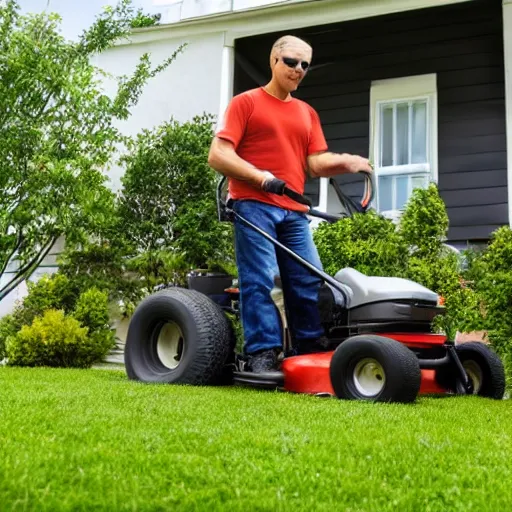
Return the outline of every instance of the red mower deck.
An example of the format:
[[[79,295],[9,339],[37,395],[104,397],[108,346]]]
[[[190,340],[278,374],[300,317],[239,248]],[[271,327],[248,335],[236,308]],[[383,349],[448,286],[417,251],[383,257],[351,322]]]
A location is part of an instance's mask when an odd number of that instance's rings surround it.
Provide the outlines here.
[[[284,374],[284,389],[291,392],[311,394],[326,394],[335,395],[331,382],[330,371],[331,361],[334,351],[289,357],[282,362],[282,370]],[[434,334],[424,334],[384,333],[379,335],[394,339],[411,348],[428,348],[445,345],[446,336]],[[445,394],[451,391],[441,387],[436,380],[436,370],[430,369],[421,369],[421,383],[419,394]]]

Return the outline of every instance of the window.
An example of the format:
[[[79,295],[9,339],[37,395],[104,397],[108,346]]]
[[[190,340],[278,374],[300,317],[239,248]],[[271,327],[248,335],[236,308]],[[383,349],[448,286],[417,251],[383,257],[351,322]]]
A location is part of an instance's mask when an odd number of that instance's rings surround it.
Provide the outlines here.
[[[373,82],[371,90],[371,123],[372,129],[370,154],[375,166],[377,180],[376,203],[377,209],[384,214],[396,215],[405,205],[415,188],[428,186],[430,181],[437,181],[437,107],[436,74],[410,77]]]

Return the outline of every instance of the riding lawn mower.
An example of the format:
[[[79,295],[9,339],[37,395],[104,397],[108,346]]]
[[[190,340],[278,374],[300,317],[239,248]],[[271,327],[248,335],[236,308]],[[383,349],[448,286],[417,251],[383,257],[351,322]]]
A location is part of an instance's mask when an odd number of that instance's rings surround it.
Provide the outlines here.
[[[444,312],[439,295],[409,279],[367,276],[352,268],[344,268],[332,276],[315,267],[234,211],[226,193],[226,180],[222,179],[217,190],[219,220],[241,222],[258,232],[321,279],[318,306],[328,345],[314,353],[294,355],[286,322],[286,309],[278,275],[272,295],[282,323],[283,343],[280,371],[258,374],[247,370],[247,357],[237,352],[234,330],[230,319],[239,317],[240,295],[231,276],[190,274],[187,288],[172,287],[159,290],[143,300],[135,310],[129,326],[125,349],[125,365],[128,378],[145,382],[198,385],[220,385],[233,384],[345,399],[384,402],[414,402],[419,394],[451,395],[458,394],[473,394],[496,399],[503,398],[505,390],[504,367],[498,356],[483,342],[469,342],[458,345],[441,333],[433,332],[433,319]],[[364,173],[365,181],[364,191],[359,201],[352,199],[333,183],[341,211],[337,216],[313,209],[308,198],[288,188],[283,181],[275,179],[267,191],[286,195],[308,207],[308,215],[332,223],[358,212],[363,214],[370,206],[373,195],[372,175]]]

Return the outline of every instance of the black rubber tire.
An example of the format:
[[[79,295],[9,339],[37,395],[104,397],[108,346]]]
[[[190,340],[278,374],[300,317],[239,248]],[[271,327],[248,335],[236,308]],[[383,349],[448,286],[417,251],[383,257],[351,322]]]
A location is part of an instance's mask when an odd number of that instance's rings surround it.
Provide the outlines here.
[[[129,326],[125,349],[125,365],[127,374],[130,379],[146,382],[169,383],[199,385],[213,385],[224,379],[225,368],[234,346],[233,333],[228,320],[220,308],[208,297],[196,291],[179,288],[170,288],[158,292],[144,299],[135,310]],[[173,322],[181,330],[179,360],[175,368],[171,368],[163,363],[158,353],[157,346],[158,337],[164,324]]]
[[[404,345],[392,339],[374,335],[359,335],[347,339],[338,346],[333,355],[330,367],[330,376],[332,385],[337,397],[342,399],[375,401],[376,402],[396,402],[407,403],[415,401],[419,391],[421,382],[421,372],[416,355]],[[373,394],[363,393],[356,387],[355,371],[357,366],[366,359],[370,359],[377,362],[384,374],[382,389]]]
[[[505,392],[505,373],[503,364],[500,358],[485,344],[481,342],[467,342],[456,346],[456,351],[461,362],[473,383],[474,387],[473,393],[479,396],[495,399],[502,399]],[[452,365],[448,367],[438,370],[436,377],[440,385],[457,394],[466,394],[465,390],[456,368]],[[472,375],[477,376],[476,380]],[[474,385],[481,381],[479,385]]]

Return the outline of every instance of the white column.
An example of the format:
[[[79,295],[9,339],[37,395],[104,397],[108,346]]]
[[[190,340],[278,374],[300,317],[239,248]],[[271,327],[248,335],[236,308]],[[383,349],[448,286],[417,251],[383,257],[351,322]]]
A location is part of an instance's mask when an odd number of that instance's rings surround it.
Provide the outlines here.
[[[328,206],[329,179],[330,178],[319,178],[319,202],[317,206],[318,211],[327,212]]]
[[[222,52],[220,95],[220,99],[217,125],[222,122],[224,113],[233,95],[234,65],[234,45],[225,43]]]
[[[506,119],[507,145],[507,170],[508,200],[509,224],[512,225],[512,0],[503,0],[503,27],[504,49],[505,83]]]

